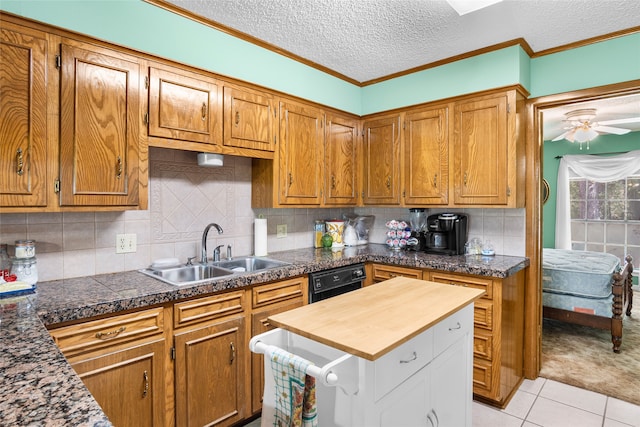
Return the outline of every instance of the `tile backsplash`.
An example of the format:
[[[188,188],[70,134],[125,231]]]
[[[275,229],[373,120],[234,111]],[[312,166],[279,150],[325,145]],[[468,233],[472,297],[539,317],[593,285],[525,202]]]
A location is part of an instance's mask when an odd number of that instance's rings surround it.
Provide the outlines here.
[[[202,232],[208,223],[215,222],[223,228],[223,234],[218,234],[212,227],[207,240],[208,255],[218,245],[231,245],[234,255],[249,255],[253,253],[253,220],[260,215],[268,220],[268,252],[308,247],[313,244],[313,224],[316,219],[342,218],[344,214],[375,215],[376,219],[369,240],[376,243],[384,243],[385,220],[395,218],[408,218],[408,210],[403,208],[311,209],[251,209],[251,159],[225,155],[224,166],[214,168],[198,167],[196,152],[150,148],[149,209],[145,211],[40,213],[0,213],[0,242],[12,244],[16,239],[35,239],[39,280],[44,281],[145,268],[156,258],[175,257],[185,262],[187,257],[200,256]],[[469,236],[492,240],[497,253],[524,256],[525,216],[524,209],[465,209],[470,217]],[[135,253],[115,254],[116,234],[136,233],[137,249]],[[279,238],[275,235],[278,224],[287,224],[287,236]]]

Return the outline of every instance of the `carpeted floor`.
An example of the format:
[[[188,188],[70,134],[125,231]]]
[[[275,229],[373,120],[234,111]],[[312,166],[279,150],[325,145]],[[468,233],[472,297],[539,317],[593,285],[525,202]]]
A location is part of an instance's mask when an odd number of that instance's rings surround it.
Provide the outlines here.
[[[640,309],[637,301],[631,317],[625,317],[623,324],[623,337],[620,354],[615,354],[612,349],[610,332],[602,330],[569,324],[553,320],[544,319],[542,337],[542,368],[539,376],[600,393],[640,405]]]

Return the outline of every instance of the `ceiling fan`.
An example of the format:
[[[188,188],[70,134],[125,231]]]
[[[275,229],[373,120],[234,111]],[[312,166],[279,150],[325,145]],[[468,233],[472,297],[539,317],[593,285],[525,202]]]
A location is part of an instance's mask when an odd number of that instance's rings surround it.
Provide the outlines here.
[[[568,123],[568,126],[564,128],[566,131],[551,141],[556,141],[565,139],[571,142],[576,142],[580,143],[580,149],[582,149],[582,144],[586,142],[589,150],[589,142],[602,133],[622,135],[630,132],[632,130],[623,128],[610,126],[608,125],[613,125],[640,122],[640,117],[636,117],[623,119],[618,119],[596,122],[594,120],[596,116],[596,109],[591,108],[587,109],[579,109],[566,113],[564,121]]]

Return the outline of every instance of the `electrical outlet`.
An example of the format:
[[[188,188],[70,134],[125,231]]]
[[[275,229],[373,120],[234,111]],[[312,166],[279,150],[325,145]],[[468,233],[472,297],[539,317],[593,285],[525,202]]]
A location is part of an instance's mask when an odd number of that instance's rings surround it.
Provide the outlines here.
[[[287,224],[281,224],[277,225],[277,238],[282,238],[287,237]]]
[[[134,232],[133,234],[116,234],[116,253],[131,253],[137,251],[137,236]]]

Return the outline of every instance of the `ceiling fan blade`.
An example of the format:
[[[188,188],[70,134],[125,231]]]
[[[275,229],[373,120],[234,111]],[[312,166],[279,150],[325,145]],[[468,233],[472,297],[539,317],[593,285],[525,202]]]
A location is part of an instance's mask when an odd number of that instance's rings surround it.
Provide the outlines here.
[[[612,134],[621,135],[626,134],[630,132],[630,129],[617,128],[617,127],[604,126],[598,125],[599,126],[594,126],[593,129],[598,132],[608,133]]]
[[[633,118],[619,119],[610,120],[602,121],[598,121],[599,126],[600,125],[612,125],[621,124],[636,123],[640,122],[640,117],[631,117]]]
[[[552,140],[552,142],[554,141],[558,141],[563,139],[572,131],[568,131],[566,132],[565,132],[560,135]]]

